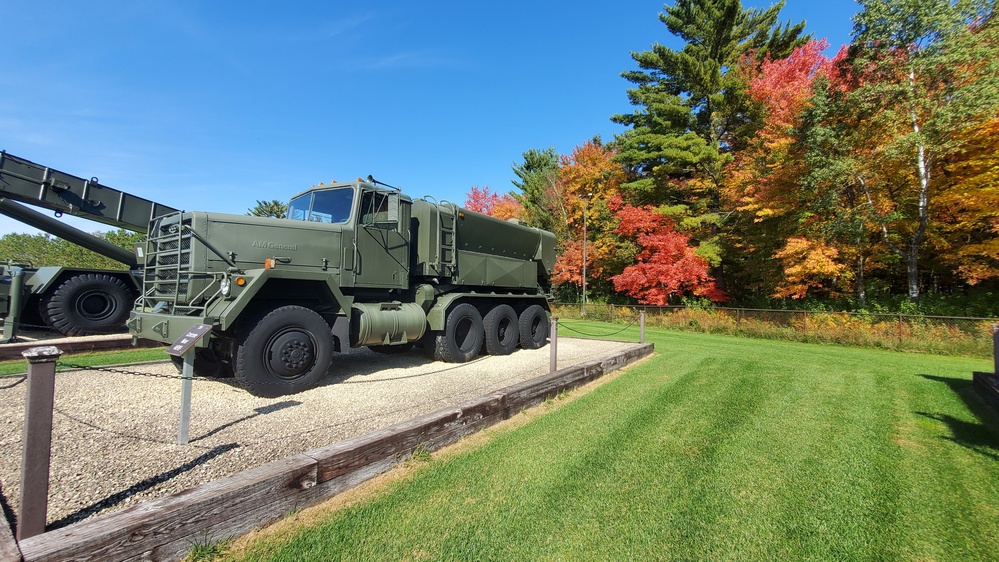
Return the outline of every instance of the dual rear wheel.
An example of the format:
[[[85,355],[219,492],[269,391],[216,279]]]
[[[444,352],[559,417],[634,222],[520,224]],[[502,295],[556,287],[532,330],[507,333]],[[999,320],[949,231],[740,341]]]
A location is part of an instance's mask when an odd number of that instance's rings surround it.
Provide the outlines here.
[[[269,310],[245,326],[237,340],[231,370],[240,386],[255,396],[271,398],[300,392],[317,386],[331,367],[334,343],[331,327],[321,315],[311,309],[294,305]],[[484,348],[488,354],[507,355],[518,346],[527,349],[537,349],[545,345],[548,337],[549,321],[545,309],[539,305],[530,305],[518,315],[510,305],[502,304],[489,308],[484,319],[476,307],[469,303],[461,303],[451,309],[446,318],[444,331],[435,335],[432,342],[435,359],[458,363],[472,361]],[[197,352],[195,359],[195,372],[200,375],[223,376],[229,373],[230,363],[206,348]],[[401,352],[409,346],[397,346]]]
[[[469,303],[462,303],[451,309],[446,318],[444,330],[433,337],[433,354],[436,359],[456,363],[467,362],[477,357],[484,347],[486,352],[491,355],[506,355],[512,353],[518,345],[525,349],[537,349],[543,346],[547,340],[549,328],[549,321],[545,309],[539,305],[530,305],[518,315],[511,305],[503,304],[497,305],[489,309],[484,318],[475,306]]]

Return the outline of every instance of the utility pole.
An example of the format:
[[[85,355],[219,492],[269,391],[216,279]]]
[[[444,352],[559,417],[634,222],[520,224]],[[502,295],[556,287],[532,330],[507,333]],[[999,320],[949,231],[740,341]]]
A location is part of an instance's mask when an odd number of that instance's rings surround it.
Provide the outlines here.
[[[583,241],[582,280],[582,308],[581,312],[584,317],[586,314],[587,286],[586,264],[587,260],[587,214],[588,194],[584,196],[583,223]]]

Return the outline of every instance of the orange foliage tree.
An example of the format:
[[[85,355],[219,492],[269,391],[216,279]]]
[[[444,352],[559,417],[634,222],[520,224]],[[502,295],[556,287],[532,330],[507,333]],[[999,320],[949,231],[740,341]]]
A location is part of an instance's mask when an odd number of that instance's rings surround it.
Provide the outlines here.
[[[959,134],[961,153],[953,155],[943,167],[943,173],[950,181],[950,185],[938,195],[934,216],[942,231],[936,245],[940,255],[940,260],[954,270],[967,284],[974,285],[989,279],[999,279],[999,116],[981,125],[963,130]]]
[[[802,298],[810,291],[824,291],[827,296],[839,296],[834,287],[850,278],[849,268],[838,261],[839,250],[822,242],[799,237],[789,239],[784,247],[773,256],[783,265],[784,278],[774,293],[778,297]]]
[[[620,270],[618,241],[614,233],[616,221],[610,202],[620,195],[620,187],[626,177],[621,165],[613,161],[615,152],[594,139],[574,148],[571,154],[561,156],[557,179],[551,193],[558,194],[560,207],[565,218],[565,230],[560,237],[561,248],[554,272],[553,280],[557,285],[566,283],[583,288],[584,212],[586,229],[585,241],[587,285],[606,283],[608,275]]]

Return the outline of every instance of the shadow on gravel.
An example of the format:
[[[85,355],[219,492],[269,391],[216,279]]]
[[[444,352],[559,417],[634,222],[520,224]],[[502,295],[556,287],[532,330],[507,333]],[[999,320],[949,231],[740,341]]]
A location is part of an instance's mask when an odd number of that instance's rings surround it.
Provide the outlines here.
[[[945,384],[965,403],[971,413],[977,418],[978,422],[967,422],[946,414],[925,412],[914,412],[918,415],[939,421],[947,425],[951,435],[943,438],[954,442],[985,456],[999,460],[999,420],[996,415],[976,393],[971,380],[960,378],[953,378],[922,374],[925,379]]]
[[[228,428],[243,422],[257,417],[263,415],[288,408],[301,405],[301,402],[293,400],[284,401],[260,407],[254,409],[254,413],[224,424],[202,435],[190,440],[191,443],[205,439],[222,431]]]
[[[64,527],[87,518],[109,508],[119,504],[134,495],[140,493],[169,480],[238,447],[239,443],[231,443],[215,447],[202,455],[177,467],[141,481],[124,490],[115,493],[90,505],[68,515],[48,525],[45,530],[49,531]]]

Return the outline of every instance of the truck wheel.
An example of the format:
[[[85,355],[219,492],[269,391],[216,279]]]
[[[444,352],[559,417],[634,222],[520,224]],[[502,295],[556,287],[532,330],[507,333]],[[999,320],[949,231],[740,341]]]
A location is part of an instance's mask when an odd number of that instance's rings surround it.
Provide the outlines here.
[[[331,328],[319,314],[307,308],[294,305],[288,305],[277,308],[260,317],[249,326],[237,348],[234,374],[241,387],[256,396],[270,398],[297,393],[315,387],[325,376],[331,364],[334,344]]]
[[[531,305],[519,315],[520,344],[523,349],[538,349],[544,346],[547,340],[549,333],[549,320],[546,311],[539,305]]]
[[[512,353],[516,348],[519,342],[518,321],[518,316],[512,307],[506,304],[501,304],[490,310],[485,316],[483,322],[486,350],[489,355],[506,355]]]
[[[458,305],[448,313],[445,323],[445,330],[436,336],[435,358],[447,362],[461,363],[470,361],[477,356],[482,347],[483,341],[483,324],[481,315],[473,305],[466,303]]]
[[[44,320],[50,327],[67,336],[74,336],[92,333],[105,333],[123,330],[135,297],[130,287],[120,278],[101,273],[87,273],[69,277],[43,298],[42,309]]]
[[[225,378],[232,377],[233,374],[230,362],[219,357],[217,353],[209,348],[199,348],[195,350],[194,373],[195,376],[210,378]],[[171,356],[170,358],[178,372],[181,373],[183,368],[183,357]]]

